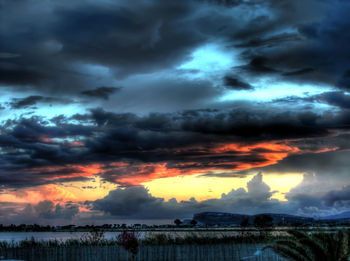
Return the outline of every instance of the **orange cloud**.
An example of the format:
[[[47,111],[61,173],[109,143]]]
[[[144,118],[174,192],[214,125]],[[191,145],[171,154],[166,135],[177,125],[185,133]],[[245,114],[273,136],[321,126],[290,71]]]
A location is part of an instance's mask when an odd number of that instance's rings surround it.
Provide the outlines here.
[[[27,188],[12,190],[9,189],[4,191],[4,193],[0,194],[0,202],[6,202],[27,203],[31,203],[35,204],[41,201],[45,200],[49,200],[57,202],[73,201],[77,201],[78,197],[74,194],[67,190],[61,186],[54,184],[49,184],[47,185],[40,186],[33,188]]]
[[[92,177],[100,173],[104,180],[125,185],[138,185],[155,179],[185,175],[190,175],[206,173],[209,171],[230,171],[244,170],[257,167],[262,167],[277,163],[291,154],[302,153],[299,148],[287,144],[281,141],[274,141],[272,142],[264,142],[253,144],[232,143],[228,144],[220,144],[210,148],[203,147],[191,148],[189,153],[186,151],[180,151],[174,152],[175,157],[174,162],[170,161],[166,162],[156,163],[125,162],[99,163],[85,165],[69,164],[62,166],[41,167],[33,168],[28,170],[34,177],[46,182],[63,182],[68,179],[79,177]],[[182,161],[176,158],[177,156],[186,159]]]
[[[39,138],[39,141],[43,143],[50,143],[53,141],[48,137],[43,136]]]
[[[119,171],[123,172],[123,167],[126,175],[121,175],[121,177],[116,177],[115,181],[119,183],[133,185],[139,185],[144,182],[150,181],[156,179],[167,177],[171,177],[178,176],[182,174],[180,170],[172,168],[167,168],[166,163],[154,164],[140,164],[136,166],[131,166],[133,164],[125,164],[119,166]],[[134,173],[128,173],[130,166],[133,169]]]
[[[78,147],[86,145],[81,141],[75,141],[71,143],[70,142],[70,146],[74,147]]]
[[[100,173],[103,166],[102,164],[79,165],[71,164],[66,164],[68,165],[61,166],[57,166],[41,167],[33,168],[26,170],[31,173],[32,173],[33,176],[41,176],[42,180],[49,181],[53,181],[66,178],[83,177],[90,177]]]
[[[173,177],[183,175],[191,175],[205,173],[209,171],[225,170],[226,171],[230,170],[235,171],[240,170],[244,170],[256,167],[261,167],[274,164],[291,154],[299,153],[300,149],[281,142],[265,142],[250,145],[240,144],[221,144],[212,149],[200,148],[193,149],[193,155],[187,157],[193,159],[189,162],[165,163],[131,163],[121,162],[111,163],[107,169],[108,175],[106,178],[114,182],[127,185],[136,185],[156,179],[168,177]],[[220,160],[220,157],[224,157],[226,160]],[[204,157],[208,159],[203,161]]]
[[[38,179],[44,182],[67,182],[70,178],[83,177],[93,177],[99,174],[102,182],[109,181],[111,185],[119,184],[128,186],[133,185],[138,185],[158,179],[192,175],[218,171],[234,171],[245,170],[257,167],[262,167],[277,163],[292,154],[308,153],[312,152],[319,153],[338,149],[336,148],[325,148],[315,151],[311,151],[287,144],[287,141],[275,141],[271,142],[264,142],[252,144],[233,143],[225,144],[219,144],[213,147],[205,147],[191,148],[189,153],[186,151],[178,151],[174,152],[175,157],[174,161],[155,163],[125,162],[99,163],[83,165],[73,164],[68,164],[61,166],[40,167],[27,169],[34,179]],[[33,188],[20,189],[14,190],[7,190],[0,195],[0,201],[16,202],[21,203],[36,203],[43,200],[50,200],[58,202],[83,200],[89,198],[95,198],[108,191],[101,186],[97,187],[93,179],[89,180],[78,180],[77,187],[73,189],[73,181],[66,187],[55,184],[44,185]],[[184,157],[184,161],[177,160],[177,156]]]

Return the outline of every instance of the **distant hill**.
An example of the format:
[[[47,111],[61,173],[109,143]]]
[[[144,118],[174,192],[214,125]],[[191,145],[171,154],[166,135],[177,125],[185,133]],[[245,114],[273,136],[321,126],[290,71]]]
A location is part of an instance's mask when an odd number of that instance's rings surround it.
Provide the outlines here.
[[[273,224],[310,224],[315,221],[313,218],[307,217],[296,216],[292,215],[284,214],[264,213],[256,215],[246,215],[229,213],[219,212],[203,212],[201,213],[194,214],[193,219],[194,219],[206,225],[212,225],[229,226],[227,225],[239,226],[244,219],[248,219],[250,224],[253,224],[256,217],[260,215],[267,215],[273,218]]]
[[[242,221],[246,218],[250,218],[250,216],[248,215],[234,214],[230,213],[216,212],[201,212],[203,213],[194,214],[193,219],[202,223],[206,225],[240,225]]]
[[[335,215],[326,216],[319,218],[322,220],[328,220],[343,219],[350,219],[350,211],[348,211]]]

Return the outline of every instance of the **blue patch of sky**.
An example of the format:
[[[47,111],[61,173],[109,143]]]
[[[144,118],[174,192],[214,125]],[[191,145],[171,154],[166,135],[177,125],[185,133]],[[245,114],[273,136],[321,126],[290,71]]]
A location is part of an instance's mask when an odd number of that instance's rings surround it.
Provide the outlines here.
[[[299,108],[304,106],[308,106],[313,109],[322,111],[329,110],[337,111],[336,107],[318,101],[310,100],[309,102],[307,98],[327,92],[334,91],[334,87],[326,85],[300,84],[285,82],[271,79],[259,80],[259,84],[252,84],[255,88],[252,90],[245,90],[239,91],[229,90],[224,95],[219,98],[219,102],[239,101],[243,100],[245,101],[269,103],[274,103],[279,106],[284,106],[290,109],[290,107]],[[290,97],[294,98],[295,102],[291,104],[288,101]]]
[[[219,98],[221,101],[232,100],[256,100],[269,102],[276,99],[293,96],[304,98],[309,96],[321,94],[321,93],[330,91],[334,91],[334,87],[328,86],[324,86],[308,84],[299,84],[288,82],[270,82],[271,79],[266,80],[261,80],[259,84],[252,84],[255,88],[252,90],[247,90],[237,91],[233,90],[231,91],[227,91],[226,94]]]
[[[31,95],[39,95],[34,93],[14,92],[6,91],[6,88],[4,88],[4,92],[1,93],[1,98],[0,103],[4,107],[0,111],[0,122],[3,122],[7,120],[15,120],[21,118],[31,118],[33,115],[48,120],[59,115],[63,115],[67,117],[73,116],[74,114],[81,113],[85,110],[89,108],[80,103],[60,104],[47,104],[38,102],[37,104],[26,107],[25,108],[13,109],[10,104],[13,99],[22,99],[27,97]]]
[[[239,59],[238,52],[234,50],[223,47],[223,45],[216,43],[210,43],[196,49],[190,56],[190,59],[182,64],[176,67],[176,70],[181,71],[183,77],[193,80],[194,79],[203,79],[211,81],[215,85],[220,84],[222,77],[233,67],[242,65],[245,63]]]

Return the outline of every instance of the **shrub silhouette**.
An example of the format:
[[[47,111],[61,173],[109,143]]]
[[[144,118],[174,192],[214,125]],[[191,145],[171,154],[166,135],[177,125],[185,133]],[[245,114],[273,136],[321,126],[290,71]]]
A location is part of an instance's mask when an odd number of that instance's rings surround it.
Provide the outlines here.
[[[264,214],[263,214],[255,217],[254,222],[254,226],[258,228],[263,228],[267,227],[272,226],[273,222],[273,218],[271,216]]]
[[[104,232],[97,229],[93,229],[93,230],[89,232],[82,235],[80,239],[87,244],[96,245],[103,244],[103,243],[105,240]]]
[[[193,219],[190,221],[190,223],[192,226],[196,226],[197,225],[197,221]]]
[[[123,233],[119,234],[117,238],[118,244],[122,246],[124,249],[132,254],[130,260],[134,260],[135,259],[139,249],[139,242],[138,238],[134,232],[128,232],[124,231]]]
[[[176,226],[180,226],[181,223],[182,225],[182,221],[179,219],[175,219],[174,222]]]

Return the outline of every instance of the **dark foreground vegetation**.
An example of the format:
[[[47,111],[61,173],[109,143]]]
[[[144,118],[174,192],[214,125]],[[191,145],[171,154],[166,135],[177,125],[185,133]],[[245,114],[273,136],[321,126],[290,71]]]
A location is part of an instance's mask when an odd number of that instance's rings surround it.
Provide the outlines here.
[[[274,251],[288,260],[297,261],[348,261],[350,257],[350,250],[349,231],[345,230],[342,230],[335,233],[318,233],[308,234],[304,232],[296,231],[289,231],[289,233],[292,236],[282,240],[277,240],[272,244],[267,245],[264,249],[269,248],[273,249]]]
[[[11,258],[20,259],[29,261],[34,260],[56,261],[61,260],[84,261],[111,260],[140,260],[144,261],[153,260],[208,260],[240,260],[243,258],[254,256],[255,260],[273,260],[284,260],[279,257],[271,250],[267,250],[261,255],[259,251],[267,244],[277,238],[267,235],[254,235],[242,234],[233,236],[222,233],[218,233],[210,236],[204,233],[189,233],[184,236],[179,236],[170,233],[166,234],[151,234],[141,239],[137,232],[127,232],[120,234],[115,239],[105,239],[103,232],[97,230],[86,234],[80,240],[72,240],[60,241],[56,240],[42,241],[37,241],[34,239],[17,242],[0,242],[0,256],[10,259]],[[280,240],[284,237],[278,237]]]
[[[54,240],[46,241],[38,241],[34,239],[18,242],[0,242],[0,255],[7,259],[18,259],[30,261],[34,260],[57,261],[97,261],[136,260],[148,261],[152,260],[193,261],[260,260],[267,260],[276,261],[280,260],[307,261],[347,261],[350,254],[349,230],[316,232],[308,233],[300,231],[290,231],[281,235],[272,234],[268,232],[253,235],[247,232],[235,236],[218,233],[214,236],[198,233],[190,233],[180,237],[173,234],[151,234],[141,239],[137,232],[125,232],[112,239],[105,239],[103,232],[97,230],[86,234],[81,239],[61,241]]]
[[[254,256],[264,246],[255,244],[218,244],[214,245],[159,245],[155,246],[141,245],[137,254],[134,258],[133,254],[116,245],[110,246],[105,246],[55,247],[36,247],[16,249],[8,249],[4,256],[5,258],[12,259],[12,258],[29,261],[117,261],[180,261],[219,261],[246,260],[263,261],[267,260],[276,261],[280,261],[285,260],[276,255],[272,250],[266,250],[261,254]]]

